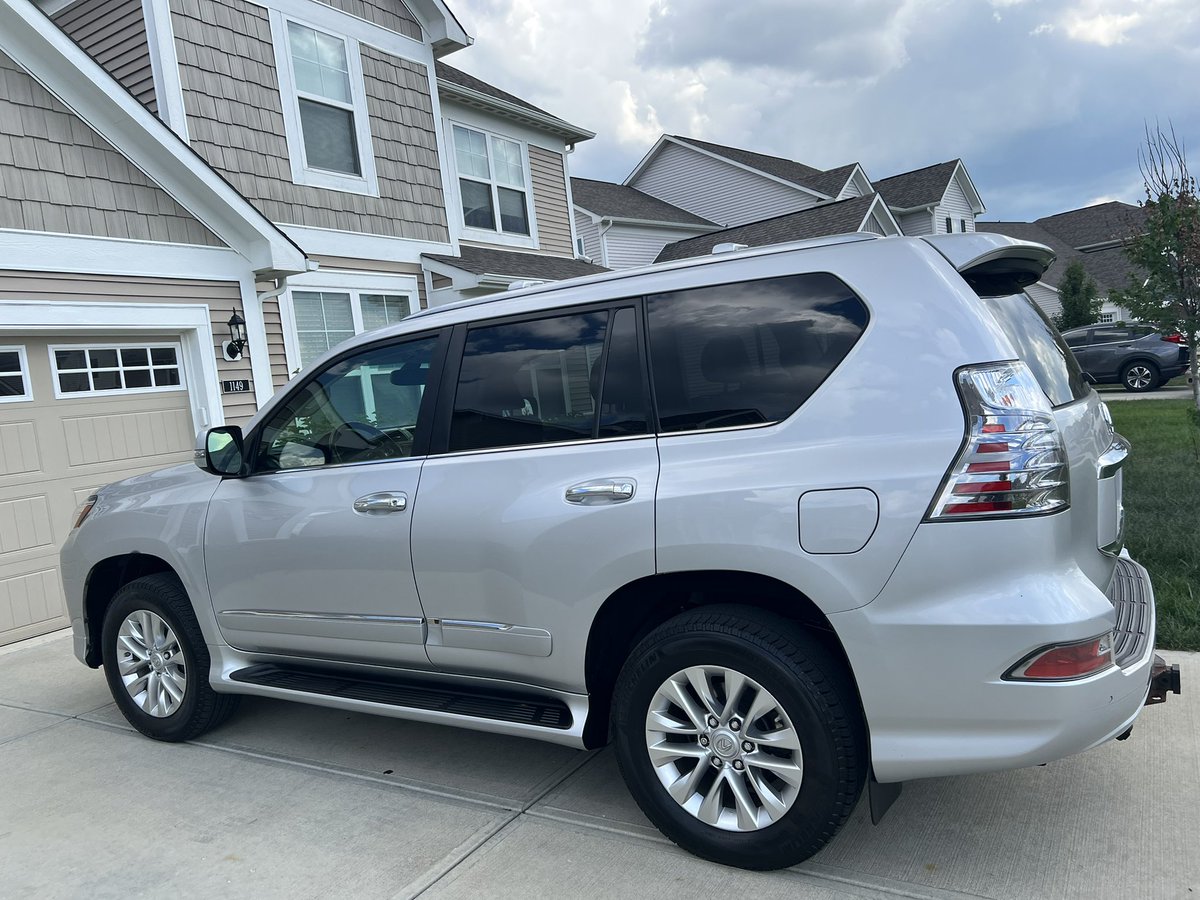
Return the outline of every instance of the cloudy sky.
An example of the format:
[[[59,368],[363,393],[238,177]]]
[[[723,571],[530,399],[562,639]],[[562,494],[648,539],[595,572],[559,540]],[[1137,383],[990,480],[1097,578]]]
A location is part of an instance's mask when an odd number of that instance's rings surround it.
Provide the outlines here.
[[[964,159],[988,208],[983,219],[1029,219],[1107,199],[1140,200],[1137,153],[1145,122],[1173,120],[1177,132],[1194,142],[1193,167],[1200,170],[1200,3],[1195,0],[735,0],[451,0],[451,6],[477,43],[446,61],[594,132],[598,138],[580,145],[570,164],[574,175],[621,181],[662,132],[677,133],[791,158],[823,169],[858,160],[873,180],[959,156]]]

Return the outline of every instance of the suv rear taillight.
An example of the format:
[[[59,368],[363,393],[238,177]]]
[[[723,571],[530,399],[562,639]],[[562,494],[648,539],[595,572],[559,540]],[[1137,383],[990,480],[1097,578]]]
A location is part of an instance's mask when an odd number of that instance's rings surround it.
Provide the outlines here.
[[[1178,332],[1174,332],[1168,334],[1162,335],[1162,340],[1168,342],[1179,344],[1183,344],[1184,340],[1182,334]]]
[[[1047,514],[1069,507],[1069,477],[1065,446],[1047,398],[1025,362],[1015,361],[964,367],[956,373],[957,386],[967,419],[967,434],[963,450],[949,470],[926,518],[928,522],[971,518],[996,518]]]

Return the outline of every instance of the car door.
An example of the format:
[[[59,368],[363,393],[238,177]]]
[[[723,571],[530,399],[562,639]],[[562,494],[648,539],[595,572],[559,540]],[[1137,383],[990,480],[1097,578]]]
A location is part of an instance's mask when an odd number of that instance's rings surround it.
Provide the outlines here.
[[[1088,365],[1086,371],[1098,378],[1110,378],[1118,375],[1127,356],[1126,349],[1134,337],[1129,327],[1106,325],[1092,329],[1087,353]]]
[[[409,532],[433,407],[433,392],[425,393],[427,377],[438,370],[449,331],[371,345],[342,355],[300,384],[246,440],[252,471],[247,477],[223,480],[212,500],[205,530],[205,558],[212,600],[221,632],[231,645],[242,650],[427,669],[424,616],[415,586],[409,549]]]
[[[589,625],[602,602],[621,586],[654,573],[654,504],[659,459],[648,411],[648,389],[637,302],[621,304],[459,327],[445,381],[434,435],[443,450],[426,460],[414,512],[412,550],[417,582],[429,624],[427,653],[439,669],[479,673],[581,692]]]

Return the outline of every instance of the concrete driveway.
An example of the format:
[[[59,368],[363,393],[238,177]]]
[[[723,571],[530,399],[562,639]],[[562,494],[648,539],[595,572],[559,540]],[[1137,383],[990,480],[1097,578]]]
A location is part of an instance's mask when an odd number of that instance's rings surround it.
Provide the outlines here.
[[[750,874],[693,859],[667,842],[642,817],[621,783],[611,752],[582,753],[535,742],[249,698],[235,719],[195,743],[167,746],[132,733],[110,701],[102,674],[75,663],[67,635],[54,635],[0,651],[0,897],[25,897],[452,897],[923,898],[1200,897],[1200,654],[1167,654],[1183,666],[1188,693],[1147,711],[1129,739],[1039,769],[910,783],[881,826],[871,827],[864,803],[831,845],[807,864],[783,872]]]
[[[1097,391],[1103,400],[1108,401],[1178,400],[1191,399],[1192,394],[1190,385],[1186,384],[1179,385],[1168,385],[1151,392],[1139,393],[1129,392],[1118,386],[1104,386]]]

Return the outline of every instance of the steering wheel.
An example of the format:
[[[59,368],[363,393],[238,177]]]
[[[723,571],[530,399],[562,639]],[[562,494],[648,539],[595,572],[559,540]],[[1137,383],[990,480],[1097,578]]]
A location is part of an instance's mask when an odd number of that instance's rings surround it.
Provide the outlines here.
[[[329,450],[332,461],[336,463],[351,462],[405,456],[404,448],[391,436],[377,427],[361,422],[354,421],[343,423],[335,428],[329,438]],[[348,433],[352,433],[363,442],[363,449],[342,448],[341,441]]]

